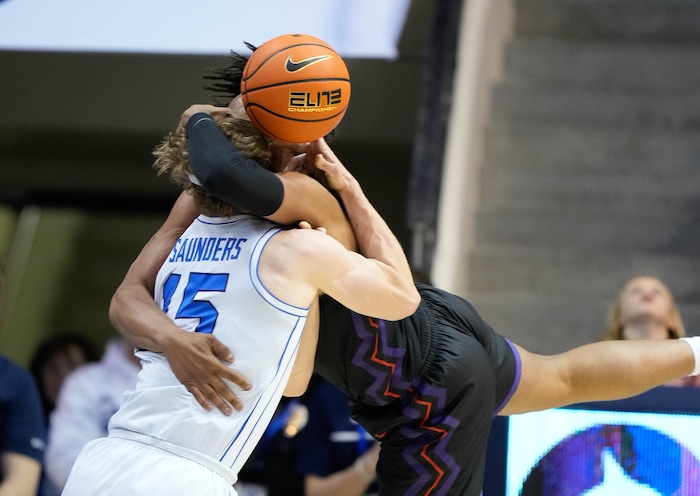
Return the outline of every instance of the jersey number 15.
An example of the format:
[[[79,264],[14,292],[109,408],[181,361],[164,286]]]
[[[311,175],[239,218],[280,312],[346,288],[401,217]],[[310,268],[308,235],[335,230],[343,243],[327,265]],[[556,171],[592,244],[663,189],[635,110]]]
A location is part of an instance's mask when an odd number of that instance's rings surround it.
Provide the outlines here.
[[[194,272],[190,274],[184,290],[182,301],[176,313],[175,318],[196,318],[200,320],[195,332],[212,333],[219,313],[210,301],[194,299],[201,292],[224,292],[228,282],[228,274],[222,273],[202,273]],[[180,274],[173,273],[169,275],[163,287],[163,311],[167,313],[173,296],[182,278]]]

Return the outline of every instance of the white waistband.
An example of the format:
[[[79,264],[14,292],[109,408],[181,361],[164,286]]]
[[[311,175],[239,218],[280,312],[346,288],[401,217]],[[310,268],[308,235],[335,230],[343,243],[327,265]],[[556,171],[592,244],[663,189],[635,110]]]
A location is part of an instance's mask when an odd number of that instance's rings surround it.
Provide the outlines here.
[[[109,435],[111,437],[119,438],[141,443],[157,448],[175,455],[180,456],[202,465],[213,471],[225,479],[233,486],[237,481],[237,475],[235,474],[224,465],[218,461],[202,453],[185,448],[164,440],[158,439],[147,435],[120,429],[111,429]]]

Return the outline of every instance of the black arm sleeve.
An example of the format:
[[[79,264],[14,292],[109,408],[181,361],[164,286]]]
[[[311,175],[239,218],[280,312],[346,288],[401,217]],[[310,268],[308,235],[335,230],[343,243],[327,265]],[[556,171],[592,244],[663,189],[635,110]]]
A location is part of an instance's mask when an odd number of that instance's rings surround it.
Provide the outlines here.
[[[185,127],[188,139],[189,160],[194,174],[203,187],[214,196],[233,205],[244,212],[261,216],[271,215],[280,207],[284,194],[283,184],[276,174],[265,169],[253,160],[245,157],[229,140],[210,116],[205,113],[197,113],[190,118]]]

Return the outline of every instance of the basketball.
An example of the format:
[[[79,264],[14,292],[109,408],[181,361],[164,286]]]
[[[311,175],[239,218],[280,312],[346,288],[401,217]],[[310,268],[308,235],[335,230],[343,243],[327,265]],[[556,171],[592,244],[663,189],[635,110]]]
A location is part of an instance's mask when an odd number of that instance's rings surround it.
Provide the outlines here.
[[[345,62],[331,46],[319,38],[302,34],[286,34],[267,41],[254,50],[244,68],[241,86],[242,101],[248,116],[260,131],[273,140],[288,143],[302,143],[312,141],[325,136],[337,126],[344,116],[348,106],[351,90],[349,75]]]

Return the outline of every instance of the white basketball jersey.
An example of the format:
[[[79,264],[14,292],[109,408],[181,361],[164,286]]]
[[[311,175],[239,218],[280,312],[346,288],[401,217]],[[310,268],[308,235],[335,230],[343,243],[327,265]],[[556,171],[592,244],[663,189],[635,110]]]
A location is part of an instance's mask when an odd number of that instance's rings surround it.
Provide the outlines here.
[[[235,360],[231,367],[245,376],[252,384],[252,390],[244,391],[231,383],[232,388],[243,403],[243,409],[227,417],[216,409],[206,412],[174,375],[163,354],[138,351],[143,366],[136,389],[127,393],[122,406],[110,421],[110,432],[119,429],[147,435],[208,456],[220,462],[235,473],[239,471],[264,432],[275,411],[291,371],[308,310],[287,304],[269,293],[259,278],[259,260],[268,240],[281,230],[273,224],[253,216],[242,215],[228,218],[198,217],[177,242],[157,276],[155,298],[162,308],[185,331],[211,333],[232,350]]]

